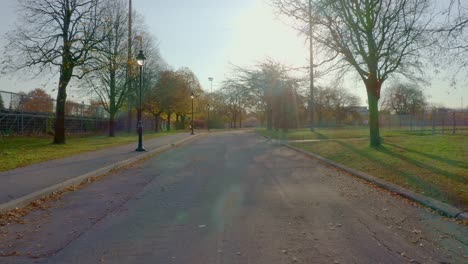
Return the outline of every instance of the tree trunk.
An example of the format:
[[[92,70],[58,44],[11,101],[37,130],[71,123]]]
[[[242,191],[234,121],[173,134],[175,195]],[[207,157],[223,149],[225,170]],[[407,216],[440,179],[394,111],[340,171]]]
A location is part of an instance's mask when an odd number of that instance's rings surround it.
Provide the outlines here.
[[[71,79],[73,72],[73,68],[70,68],[62,66],[61,71],[59,82],[58,92],[56,106],[56,120],[54,138],[53,144],[66,144],[65,135],[65,107],[67,94],[66,93],[66,89]],[[65,62],[62,64],[66,65],[69,64]]]
[[[239,115],[239,128],[242,128],[242,110]]]
[[[109,137],[115,137],[115,114],[110,114],[109,119]]]
[[[116,72],[114,68],[113,67],[109,67],[110,84],[109,107],[109,137],[115,137],[115,116],[117,112],[116,99]]]
[[[166,126],[168,132],[169,131],[171,130],[171,113],[168,113],[167,118],[167,122]]]
[[[272,108],[271,103],[269,104],[267,104],[266,114],[267,122],[267,128],[268,130],[272,130],[273,126],[273,121]]]
[[[158,115],[155,115],[155,132],[159,132],[160,130],[160,114],[156,114]]]
[[[181,127],[185,128],[186,119],[186,115],[181,115],[181,122],[180,120],[181,124]]]
[[[234,114],[233,115],[233,127],[232,128],[236,129],[237,127],[237,113],[236,113]]]
[[[129,109],[127,115],[127,132],[130,133],[132,132],[132,111],[129,105]]]
[[[374,81],[368,81],[366,84],[367,93],[368,97],[369,111],[369,118],[370,140],[370,145],[373,147],[377,147],[381,145],[380,133],[379,128],[379,121],[378,102],[380,95],[381,82],[376,80]]]

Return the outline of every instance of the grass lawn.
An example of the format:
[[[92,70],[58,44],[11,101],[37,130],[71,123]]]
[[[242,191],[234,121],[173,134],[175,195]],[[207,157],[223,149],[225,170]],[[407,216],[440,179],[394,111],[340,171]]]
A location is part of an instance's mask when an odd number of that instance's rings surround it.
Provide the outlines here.
[[[289,132],[285,133],[279,130],[277,131],[269,131],[265,129],[256,130],[262,134],[276,139],[291,140],[304,140],[327,139],[338,139],[361,138],[369,138],[369,128],[365,127],[347,126],[348,127],[330,128],[316,128],[312,134],[309,129],[304,129],[290,130]],[[382,137],[414,136],[432,135],[432,131],[430,128],[425,130],[414,129],[412,132],[408,126],[408,130],[393,130],[381,128],[380,133]],[[466,135],[468,134],[468,130],[464,129],[458,129],[457,133]],[[440,134],[440,131],[436,132]],[[449,134],[451,133],[447,132],[445,133]]]
[[[362,139],[344,139],[302,143],[292,143],[294,145],[363,172],[367,173],[413,190],[417,192],[456,206],[468,211],[468,135],[438,135],[385,137],[383,146],[376,148],[370,148],[367,137]],[[345,132],[335,132],[330,131],[325,135],[329,136],[338,134],[344,138],[351,135],[359,135],[358,131],[349,131],[349,134],[341,134]]]
[[[118,134],[114,139],[104,135],[80,136],[67,136],[67,144],[63,145],[55,145],[51,144],[53,138],[50,136],[39,137],[27,136],[13,136],[0,139],[0,171],[5,171],[49,160],[66,157],[85,152],[99,150],[104,148],[133,142],[137,144],[138,137],[137,134],[128,134]],[[176,133],[176,132],[150,133],[144,134],[144,140]]]

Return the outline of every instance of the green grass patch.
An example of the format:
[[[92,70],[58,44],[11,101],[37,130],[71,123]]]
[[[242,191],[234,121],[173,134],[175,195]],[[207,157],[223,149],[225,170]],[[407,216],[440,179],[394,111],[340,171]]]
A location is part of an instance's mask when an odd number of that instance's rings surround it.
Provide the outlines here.
[[[410,189],[422,194],[456,206],[468,211],[468,166],[467,159],[468,155],[467,135],[436,135],[434,136],[420,136],[388,137],[384,139],[384,144],[378,148],[369,147],[368,139],[344,139],[302,143],[293,143],[293,145],[318,154],[324,157],[358,170]]]
[[[263,135],[277,139],[288,140],[306,140],[329,139],[339,139],[362,138],[369,138],[369,127],[349,126],[344,127],[326,128],[315,128],[313,132],[308,129],[295,129],[287,132],[283,132],[280,130],[275,131],[275,130],[268,131],[267,129],[258,129],[257,131]],[[382,137],[419,136],[432,136],[432,129],[424,129],[426,130],[416,129],[411,130],[408,126],[408,129],[400,130],[385,129],[381,128],[380,133]],[[466,135],[468,131],[459,129],[457,133]],[[436,133],[440,133],[440,131],[436,131]],[[451,133],[447,133],[448,136]]]
[[[71,136],[67,137],[67,144],[63,145],[55,145],[51,144],[53,138],[46,136],[42,137],[32,136],[13,136],[0,139],[0,171],[4,171],[26,166],[44,161],[67,157],[86,152],[99,150],[105,148],[134,142],[136,147],[138,138],[137,134],[130,134],[124,133],[112,138],[104,135],[80,136]],[[144,133],[144,140],[150,139],[176,133],[178,132],[166,132],[162,133]]]

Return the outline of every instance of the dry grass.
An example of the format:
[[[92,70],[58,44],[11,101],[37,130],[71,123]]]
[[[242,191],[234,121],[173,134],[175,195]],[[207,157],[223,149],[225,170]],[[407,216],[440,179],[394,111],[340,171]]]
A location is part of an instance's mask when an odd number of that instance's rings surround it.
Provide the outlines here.
[[[137,134],[120,134],[113,138],[106,136],[74,136],[67,138],[67,144],[63,145],[51,145],[52,137],[33,137],[15,136],[3,138],[0,142],[0,171],[4,171],[26,166],[44,161],[66,157],[86,152],[99,150],[108,147],[126,144],[134,142],[137,143]],[[175,133],[174,131],[167,133],[149,133],[144,135],[144,139],[150,139]]]
[[[435,136],[422,136],[388,137],[384,139],[384,144],[378,148],[368,147],[368,139],[345,139],[303,143],[292,143],[294,145],[350,167],[367,173],[413,190],[420,193],[454,205],[464,210],[468,210],[468,156],[467,135],[437,135]]]

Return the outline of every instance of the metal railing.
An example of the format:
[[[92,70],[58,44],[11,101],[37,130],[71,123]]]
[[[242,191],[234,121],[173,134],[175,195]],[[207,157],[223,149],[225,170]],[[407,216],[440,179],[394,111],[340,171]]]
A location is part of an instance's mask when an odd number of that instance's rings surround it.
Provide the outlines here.
[[[436,134],[468,134],[468,114],[464,111],[460,109],[445,109],[436,109],[423,111],[414,115],[380,115],[380,125],[383,129],[392,130],[399,130],[415,132],[420,132]]]
[[[7,135],[53,134],[55,125],[55,111],[56,101],[49,96],[32,96],[25,94],[0,91],[0,135]],[[109,127],[108,114],[102,106],[89,104],[79,103],[71,101],[67,101],[65,107],[65,122],[66,132],[70,134],[91,133],[104,133],[108,131]],[[116,132],[136,131],[136,113],[132,112],[130,116],[125,112],[117,112],[114,125]],[[152,116],[143,115],[142,123],[145,131],[150,131],[155,130],[155,120]],[[165,122],[161,121],[161,126],[165,127]]]
[[[33,96],[25,94],[0,91],[0,131],[4,134],[31,134],[52,133],[55,125],[55,114],[56,100],[45,94],[42,96]],[[107,113],[102,107],[95,105],[88,105],[71,101],[67,101],[65,106],[66,126],[68,133],[73,133],[92,132],[104,129],[107,125]]]

